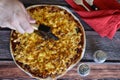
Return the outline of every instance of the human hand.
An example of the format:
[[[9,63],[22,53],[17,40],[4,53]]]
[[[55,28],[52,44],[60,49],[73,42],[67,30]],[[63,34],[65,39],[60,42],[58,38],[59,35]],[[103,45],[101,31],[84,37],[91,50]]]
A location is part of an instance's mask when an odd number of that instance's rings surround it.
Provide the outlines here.
[[[0,26],[4,28],[4,27],[8,27],[8,28],[16,30],[21,33],[22,33],[22,34],[26,32],[27,33],[31,33],[35,30],[31,27],[30,23],[35,23],[35,20],[31,19],[29,15],[28,16],[27,12],[24,7],[22,3],[17,0],[0,0]]]

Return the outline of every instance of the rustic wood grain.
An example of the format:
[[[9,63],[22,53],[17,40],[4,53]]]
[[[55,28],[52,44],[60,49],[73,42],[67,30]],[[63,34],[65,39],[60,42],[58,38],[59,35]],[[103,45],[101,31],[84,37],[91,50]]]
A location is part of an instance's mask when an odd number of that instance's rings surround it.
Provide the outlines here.
[[[58,79],[73,80],[87,79],[85,80],[90,79],[94,79],[109,78],[120,78],[120,63],[114,64],[116,63],[108,64],[110,63],[104,64],[88,63],[86,63],[90,66],[91,70],[89,75],[85,77],[81,77],[77,72],[77,70],[78,64],[64,75],[64,76],[60,78]],[[32,77],[29,76],[21,70],[15,65],[13,61],[0,61],[0,79],[5,78],[12,78],[23,79],[21,78],[29,80],[30,79],[32,80]]]
[[[106,52],[108,56],[107,60],[108,62],[111,61],[109,62],[113,61],[116,62],[120,62],[120,32],[118,31],[115,36],[112,40],[110,40],[107,38],[101,38],[96,32],[92,31],[86,31],[86,43],[87,41],[85,53],[84,57],[82,61],[93,61],[93,55],[96,50],[102,50]],[[0,31],[0,59],[2,60],[9,59],[7,60],[12,60],[12,58],[10,52],[9,45],[10,31],[7,31],[3,30],[5,31]]]
[[[5,31],[7,30],[3,31],[0,30],[0,59],[4,59],[7,58],[5,59],[11,58],[10,52],[9,48],[10,50],[9,45],[9,43],[10,39],[9,41],[10,37],[10,31]]]

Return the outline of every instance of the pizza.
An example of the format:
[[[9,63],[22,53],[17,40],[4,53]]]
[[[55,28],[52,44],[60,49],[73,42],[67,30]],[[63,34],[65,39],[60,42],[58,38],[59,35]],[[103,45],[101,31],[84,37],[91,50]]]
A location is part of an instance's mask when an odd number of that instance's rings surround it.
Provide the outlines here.
[[[24,71],[34,77],[42,79],[54,79],[59,77],[63,75],[69,70],[82,59],[84,53],[85,47],[85,33],[83,28],[78,19],[67,9],[61,6],[51,5],[37,5],[29,7],[28,6],[27,10],[31,17],[36,20],[36,24],[41,25],[39,24],[43,24],[49,26],[50,26],[52,33],[58,37],[59,39],[60,40],[49,39],[45,39],[41,36],[36,33],[36,29],[33,33],[29,34],[30,33],[20,34],[20,33],[16,31],[12,31],[11,33],[10,44],[11,53],[14,60],[17,65]]]

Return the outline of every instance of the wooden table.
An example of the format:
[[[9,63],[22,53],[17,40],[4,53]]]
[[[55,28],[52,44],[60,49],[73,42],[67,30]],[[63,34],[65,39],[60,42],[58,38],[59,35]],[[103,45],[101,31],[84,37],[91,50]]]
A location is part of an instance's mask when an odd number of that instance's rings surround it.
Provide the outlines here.
[[[101,79],[99,80],[105,79],[105,78],[109,80],[110,79],[116,79],[120,78],[120,31],[118,31],[112,40],[110,40],[107,38],[102,38],[92,29],[79,17],[79,18],[83,25],[85,29],[86,35],[86,43],[87,41],[85,53],[84,57],[79,64],[82,63],[86,63],[90,66],[91,70],[89,75],[85,77],[80,77],[77,72],[77,69],[78,65],[77,65],[71,70],[62,77],[57,80],[78,80],[85,79],[89,80],[94,79]],[[11,30],[7,29],[0,29],[0,80],[14,80],[12,79],[19,80],[17,79],[24,80],[36,80],[30,77],[18,68],[14,63],[10,53],[9,44],[10,34]],[[26,7],[30,5],[37,4],[52,4],[59,5],[67,7],[78,17],[78,16],[64,0],[29,0],[31,1],[25,0],[21,0],[24,4]],[[102,50],[106,52],[108,57],[106,61],[102,64],[95,63],[93,60],[93,53],[97,50]]]

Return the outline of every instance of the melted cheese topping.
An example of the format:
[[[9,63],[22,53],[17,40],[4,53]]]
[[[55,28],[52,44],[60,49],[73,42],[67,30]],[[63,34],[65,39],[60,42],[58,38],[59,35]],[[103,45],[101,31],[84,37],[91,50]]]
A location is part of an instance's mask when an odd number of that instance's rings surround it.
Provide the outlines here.
[[[74,61],[73,61],[76,55],[78,56],[78,60],[80,59],[81,53],[79,53],[78,54],[77,49],[82,47],[83,46],[78,44],[81,42],[81,35],[83,35],[79,32],[77,32],[78,27],[80,26],[69,13],[66,12],[68,11],[56,7],[40,6],[42,7],[37,7],[29,9],[28,8],[28,13],[37,21],[36,24],[44,24],[50,26],[52,29],[52,33],[59,37],[59,40],[56,41],[51,39],[47,40],[44,40],[44,38],[35,33],[35,32],[31,34],[24,33],[26,34],[19,34],[17,31],[14,35],[18,37],[14,40],[14,43],[20,43],[15,46],[15,51],[13,55],[14,55],[16,61],[20,63],[22,63],[22,67],[28,71],[33,75],[44,78],[49,76],[54,78],[55,77],[65,72],[70,65],[72,65]],[[29,67],[26,67],[27,66]]]

